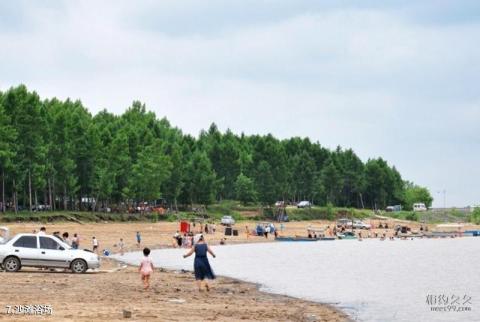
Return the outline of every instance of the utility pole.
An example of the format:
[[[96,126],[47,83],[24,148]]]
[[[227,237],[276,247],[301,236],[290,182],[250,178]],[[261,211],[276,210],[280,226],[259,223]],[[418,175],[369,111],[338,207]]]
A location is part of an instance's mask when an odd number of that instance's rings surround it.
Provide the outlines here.
[[[447,222],[447,217],[446,200],[446,189],[444,189],[440,191],[437,191],[438,194],[443,193],[443,208],[444,222]]]
[[[446,189],[444,189],[443,192],[444,210],[445,222],[447,222],[447,216],[446,201]]]

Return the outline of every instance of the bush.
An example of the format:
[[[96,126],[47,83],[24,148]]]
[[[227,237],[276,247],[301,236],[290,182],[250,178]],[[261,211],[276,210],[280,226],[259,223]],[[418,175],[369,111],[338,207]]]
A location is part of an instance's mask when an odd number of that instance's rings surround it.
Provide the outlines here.
[[[335,213],[332,202],[331,204],[329,201],[326,206],[326,216],[328,220],[335,220]]]
[[[471,216],[470,217],[470,222],[471,222],[478,225],[480,224],[480,207],[476,207],[473,212]]]
[[[406,220],[414,221],[418,221],[419,219],[419,217],[417,213],[413,212],[410,213],[405,216]]]

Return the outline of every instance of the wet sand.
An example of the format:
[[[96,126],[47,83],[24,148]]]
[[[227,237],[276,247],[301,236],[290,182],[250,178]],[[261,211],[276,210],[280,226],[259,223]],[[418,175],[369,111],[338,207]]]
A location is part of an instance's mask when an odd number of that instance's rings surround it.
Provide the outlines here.
[[[30,321],[34,319],[54,321],[220,321],[348,321],[348,317],[331,306],[296,299],[284,296],[273,295],[259,291],[255,285],[231,279],[220,277],[214,281],[210,292],[198,292],[194,283],[194,277],[191,272],[174,272],[156,269],[152,277],[151,289],[144,291],[137,270],[133,266],[114,271],[118,264],[109,260],[104,260],[101,271],[77,275],[63,272],[47,272],[36,269],[25,269],[18,273],[0,273],[3,289],[0,304],[2,309],[0,321]],[[50,316],[7,315],[5,305],[34,305],[36,304],[51,305],[54,313]],[[128,319],[123,318],[123,310],[131,311],[132,316]]]

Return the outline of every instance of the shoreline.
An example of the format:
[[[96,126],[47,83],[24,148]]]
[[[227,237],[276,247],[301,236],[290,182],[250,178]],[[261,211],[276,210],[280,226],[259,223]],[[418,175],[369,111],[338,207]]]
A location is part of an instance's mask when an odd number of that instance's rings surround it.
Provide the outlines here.
[[[136,267],[131,265],[117,268],[125,263],[112,258],[103,258],[101,271],[90,271],[85,274],[72,274],[61,271],[47,272],[34,269],[25,269],[17,273],[4,273],[0,273],[5,279],[7,274],[9,287],[4,290],[0,303],[4,309],[8,305],[29,305],[42,304],[51,305],[53,312],[52,316],[35,317],[41,320],[56,321],[223,321],[306,321],[310,322],[331,321],[343,322],[352,320],[348,315],[332,305],[299,299],[285,295],[271,293],[259,290],[261,285],[219,275],[213,283],[210,292],[199,292],[196,288],[192,271],[175,271],[160,267],[156,268],[151,281],[151,289],[144,291]],[[10,315],[3,309],[0,314],[0,321],[30,321],[33,317],[29,315]],[[123,310],[131,312],[131,318],[123,318]]]
[[[348,314],[334,304],[315,301],[292,296],[286,294],[282,294],[261,290],[264,285],[260,283],[250,282],[237,278],[221,275],[216,275],[216,279],[220,278],[224,280],[231,281],[232,284],[237,284],[254,286],[257,292],[280,300],[284,300],[286,299],[294,302],[303,303],[310,303],[314,305],[317,305],[333,312],[332,316],[327,320],[317,319],[311,316],[299,321],[307,321],[311,322],[320,321],[337,321],[354,322],[353,317]],[[194,274],[193,270],[183,270],[171,269],[163,267],[155,267],[155,270],[163,273],[195,275]],[[104,259],[109,260],[133,269],[137,268],[137,266],[110,256],[101,258]],[[160,248],[152,248],[152,250],[168,249],[165,247]],[[212,286],[212,291],[215,291],[215,286]],[[240,242],[235,245],[246,244]],[[133,252],[141,252],[139,249]],[[192,283],[194,283],[194,279],[192,276]],[[211,283],[215,285],[215,280]],[[335,319],[338,315],[339,320]]]

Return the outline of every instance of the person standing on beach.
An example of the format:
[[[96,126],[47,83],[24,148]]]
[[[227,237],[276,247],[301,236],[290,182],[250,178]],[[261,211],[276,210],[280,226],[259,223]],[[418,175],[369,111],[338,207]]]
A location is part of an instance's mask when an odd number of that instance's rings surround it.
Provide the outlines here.
[[[136,234],[137,247],[140,247],[141,243],[141,235],[139,231],[137,231]]]
[[[99,243],[95,236],[93,236],[92,239],[92,243],[93,249],[92,247],[93,252],[97,254],[98,256],[98,251]]]
[[[125,255],[124,254],[124,248],[125,244],[124,243],[123,238],[120,238],[120,242],[119,240],[118,246],[120,251],[121,256]]]
[[[210,289],[208,284],[205,280],[205,278],[215,280],[215,276],[212,270],[207,257],[207,252],[211,254],[215,258],[216,256],[211,249],[205,242],[203,234],[202,236],[201,234],[198,240],[188,253],[184,254],[182,258],[186,258],[190,256],[195,253],[194,265],[195,277],[199,291],[202,291],[202,282],[205,282],[205,287],[208,292]]]
[[[62,235],[62,240],[63,238],[64,242],[70,246],[72,245],[72,242],[70,238],[69,239],[69,234],[68,232],[64,232]]]
[[[78,249],[79,247],[79,238],[77,234],[78,233],[74,233],[72,240],[72,245],[71,245],[73,249]]]
[[[150,277],[153,272],[154,268],[152,260],[148,257],[150,253],[150,249],[148,248],[144,248],[143,251],[144,257],[139,267],[139,271],[141,275],[141,278],[144,284],[144,289],[147,290],[150,286]]]

